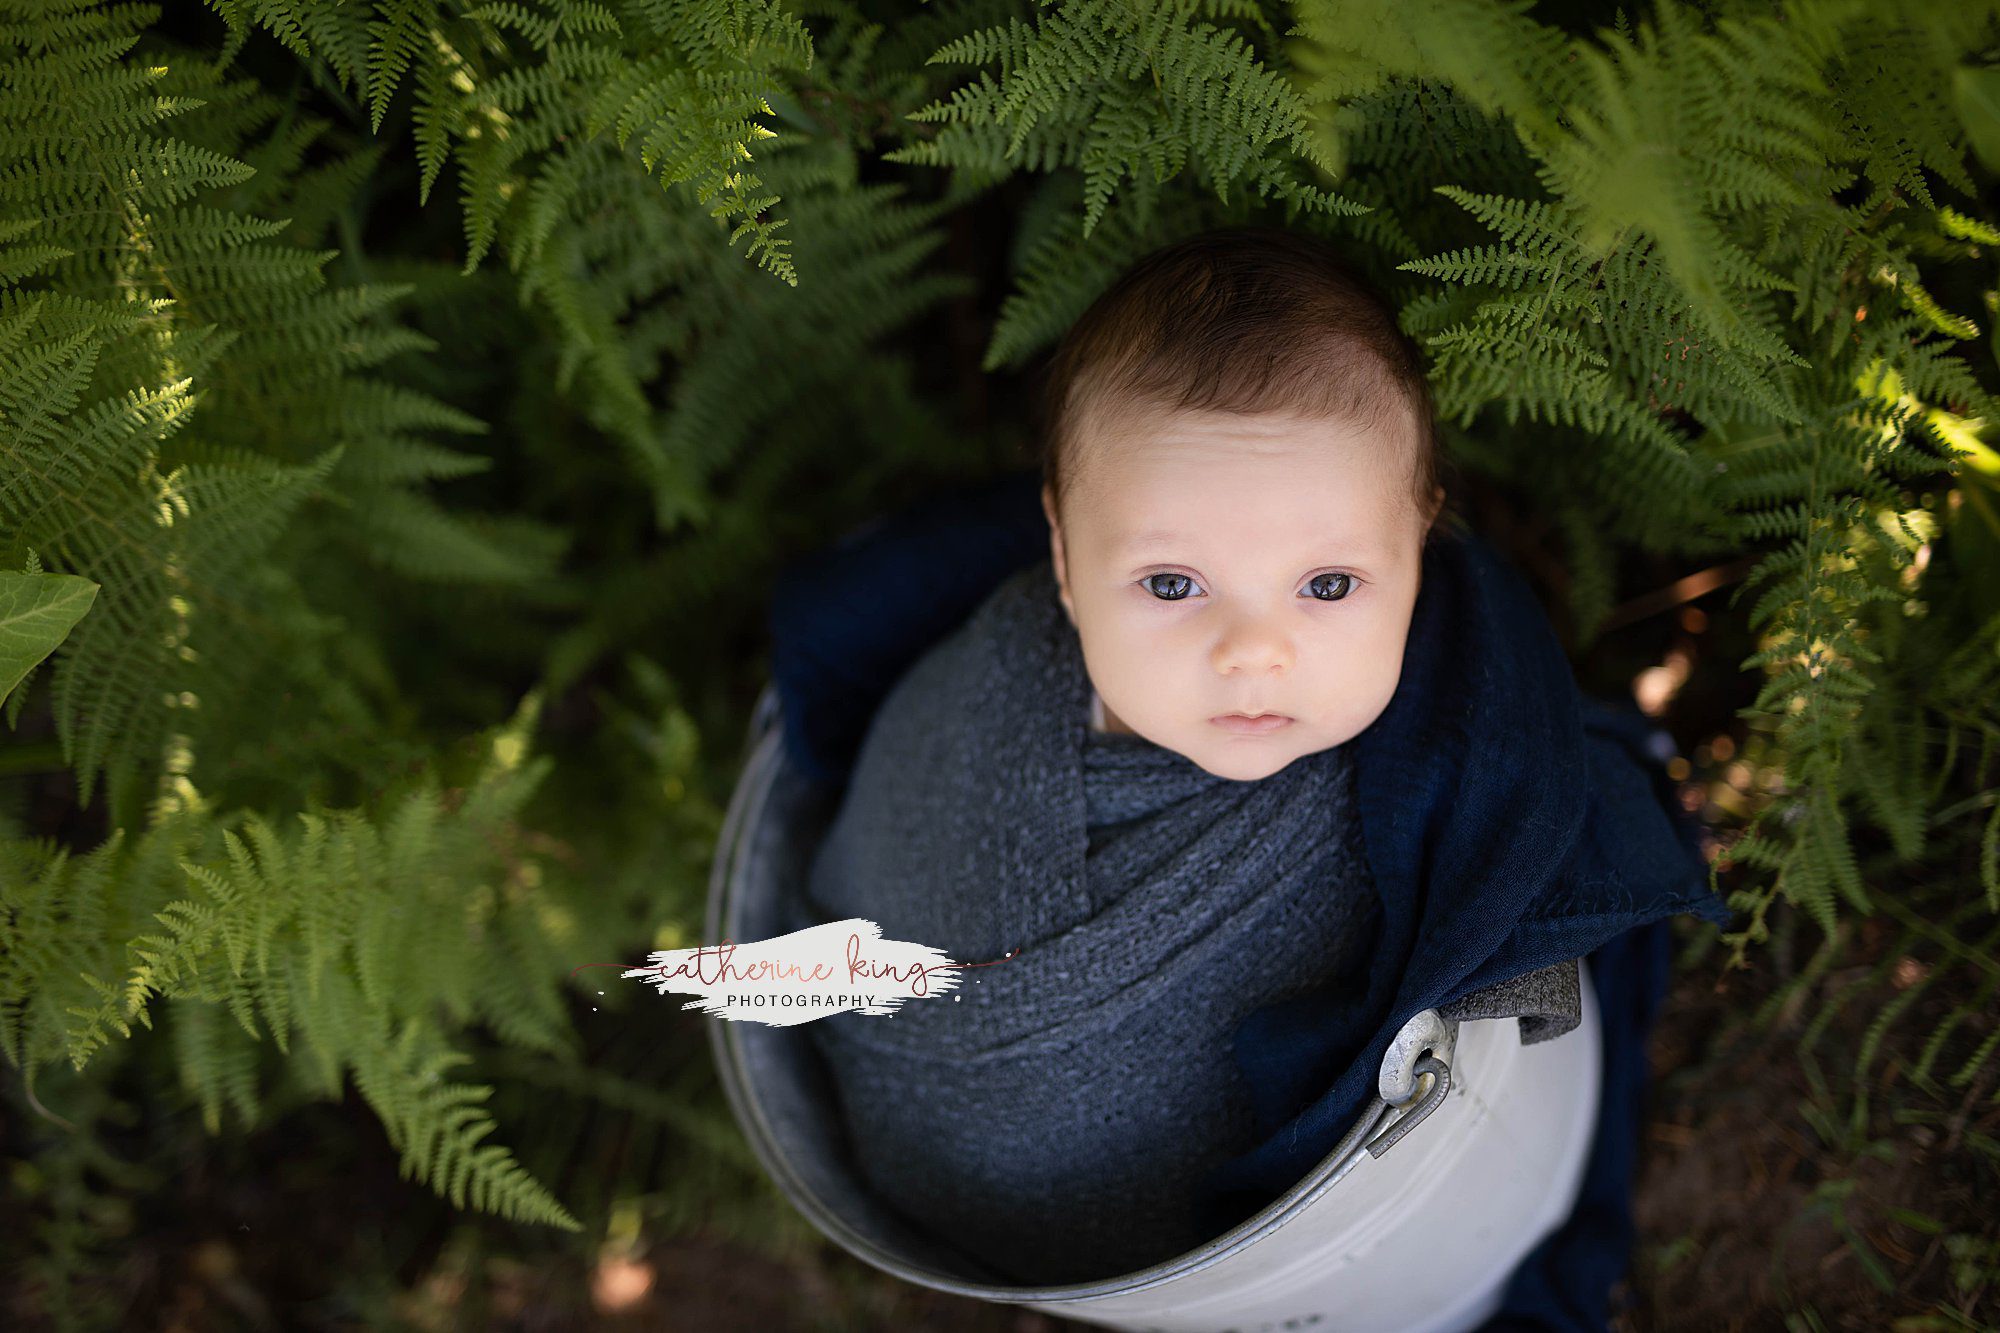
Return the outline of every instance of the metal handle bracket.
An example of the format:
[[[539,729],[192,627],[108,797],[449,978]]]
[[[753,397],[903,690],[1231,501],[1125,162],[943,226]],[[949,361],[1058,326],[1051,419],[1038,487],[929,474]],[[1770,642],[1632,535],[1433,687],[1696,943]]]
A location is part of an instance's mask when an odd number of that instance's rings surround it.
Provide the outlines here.
[[[1443,1102],[1450,1089],[1450,1067],[1433,1054],[1426,1054],[1417,1061],[1415,1073],[1418,1078],[1428,1075],[1433,1082],[1415,1105],[1365,1145],[1369,1153],[1378,1159]]]

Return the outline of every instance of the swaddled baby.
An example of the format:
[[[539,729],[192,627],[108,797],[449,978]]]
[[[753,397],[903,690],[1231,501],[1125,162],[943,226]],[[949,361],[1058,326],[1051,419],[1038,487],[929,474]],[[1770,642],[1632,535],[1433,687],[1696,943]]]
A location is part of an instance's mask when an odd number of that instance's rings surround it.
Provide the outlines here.
[[[872,721],[840,810],[814,863],[808,897],[821,919],[860,917],[970,964],[953,993],[908,1001],[893,1015],[839,1014],[807,1025],[835,1080],[859,1169],[877,1196],[1013,1283],[1045,1285],[1115,1276],[1174,1256],[1207,1241],[1193,1199],[1203,1174],[1254,1144],[1259,1128],[1231,1042],[1242,1017],[1268,1003],[1366,973],[1379,915],[1359,837],[1347,743],[1385,710],[1398,684],[1427,540],[1445,499],[1420,363],[1386,303],[1317,240],[1241,227],[1168,246],[1130,269],[1073,327],[1049,368],[1042,443],[1051,558],[1014,574],[899,680]],[[1339,1071],[1294,1071],[1299,1087]]]

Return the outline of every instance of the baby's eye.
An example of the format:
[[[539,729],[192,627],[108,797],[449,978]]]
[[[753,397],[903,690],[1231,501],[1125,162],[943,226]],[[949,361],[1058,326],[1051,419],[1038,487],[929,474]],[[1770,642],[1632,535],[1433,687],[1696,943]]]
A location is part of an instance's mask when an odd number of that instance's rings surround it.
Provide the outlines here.
[[[1317,575],[1308,583],[1309,594],[1319,600],[1331,601],[1344,599],[1351,592],[1354,581],[1352,575],[1336,572]],[[1340,580],[1337,591],[1333,591],[1327,581]]]
[[[1175,601],[1186,599],[1197,586],[1189,576],[1174,572],[1161,572],[1146,576],[1140,580],[1140,584],[1160,600]],[[1340,572],[1315,575],[1307,586],[1309,595],[1319,601],[1339,601],[1350,595],[1356,582],[1353,576]]]
[[[1161,600],[1173,601],[1185,599],[1194,585],[1192,580],[1186,575],[1172,572],[1163,572],[1146,576],[1139,582]],[[1167,587],[1174,590],[1165,592],[1160,586],[1154,584],[1154,580],[1169,580]]]

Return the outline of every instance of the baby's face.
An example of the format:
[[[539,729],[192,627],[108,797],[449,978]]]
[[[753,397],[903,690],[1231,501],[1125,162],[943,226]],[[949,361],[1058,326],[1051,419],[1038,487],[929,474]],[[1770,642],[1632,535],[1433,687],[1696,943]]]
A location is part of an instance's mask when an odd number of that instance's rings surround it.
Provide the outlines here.
[[[1378,432],[1287,415],[1127,411],[1091,428],[1079,444],[1065,524],[1044,489],[1056,576],[1110,730],[1137,734],[1224,778],[1253,781],[1279,771],[1299,757],[1348,742],[1381,715],[1395,691],[1420,581],[1422,546],[1428,522],[1411,497],[1413,444],[1402,421]],[[1230,726],[1226,714],[1283,714],[1276,726]]]

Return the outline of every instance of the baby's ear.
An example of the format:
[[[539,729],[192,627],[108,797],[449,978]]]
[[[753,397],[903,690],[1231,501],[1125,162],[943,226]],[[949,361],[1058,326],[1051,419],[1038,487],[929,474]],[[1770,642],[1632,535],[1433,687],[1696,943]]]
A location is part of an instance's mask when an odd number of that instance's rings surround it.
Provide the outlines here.
[[[1071,625],[1075,625],[1075,615],[1067,578],[1066,557],[1061,529],[1057,516],[1052,489],[1045,483],[1041,492],[1042,506],[1050,528],[1051,557],[1060,600]]]

